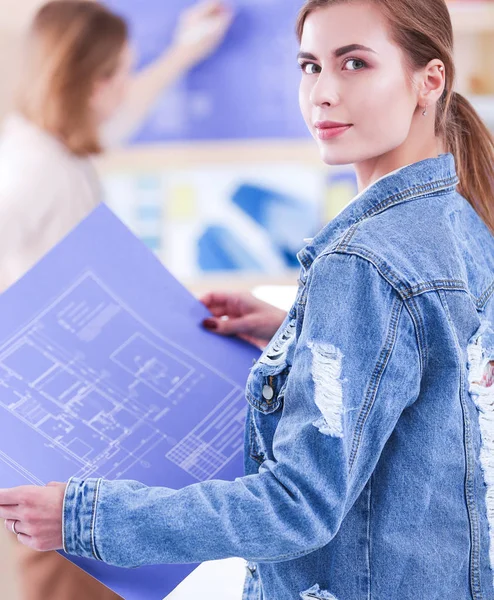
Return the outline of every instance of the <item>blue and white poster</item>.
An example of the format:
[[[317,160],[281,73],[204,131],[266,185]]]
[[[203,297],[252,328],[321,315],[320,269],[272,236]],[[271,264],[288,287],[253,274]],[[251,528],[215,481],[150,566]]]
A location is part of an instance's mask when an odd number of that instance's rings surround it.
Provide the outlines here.
[[[323,198],[326,190],[325,172],[318,168],[288,163],[219,165],[168,169],[164,169],[138,177],[126,172],[105,179],[107,203],[126,224],[152,249],[157,252],[170,271],[181,280],[189,280],[217,273],[291,275],[298,269],[297,253],[304,245],[304,239],[315,235],[321,225],[323,212],[319,199]]]
[[[295,32],[296,17],[302,4],[301,0],[230,0],[229,4],[234,12],[234,20],[220,48],[209,58],[186,74],[176,86],[163,92],[150,114],[133,138],[133,143],[148,143],[172,141],[190,141],[280,138],[303,138],[308,136],[298,105],[298,91],[300,72],[296,58],[298,47]],[[138,55],[138,68],[142,68],[157,60],[171,42],[178,19],[183,10],[197,3],[197,0],[107,0],[106,4],[127,19],[131,28],[132,39]]]
[[[22,279],[0,297],[0,397],[0,487],[7,488],[28,483],[43,485],[53,480],[67,481],[70,476],[138,480],[148,485],[177,488],[214,478],[233,479],[243,473],[243,433],[246,408],[243,389],[252,361],[260,355],[257,349],[238,340],[220,338],[203,330],[200,325],[208,311],[168,273],[154,256],[105,206],[100,206]],[[75,563],[127,600],[160,600],[194,569],[194,565],[176,565],[121,569],[86,559],[74,559]]]

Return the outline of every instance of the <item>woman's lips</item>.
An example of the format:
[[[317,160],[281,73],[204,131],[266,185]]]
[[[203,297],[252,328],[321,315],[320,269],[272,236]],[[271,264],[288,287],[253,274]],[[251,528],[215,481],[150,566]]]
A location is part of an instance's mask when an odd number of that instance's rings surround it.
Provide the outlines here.
[[[317,133],[318,138],[323,141],[327,140],[332,139],[341,135],[350,129],[353,125],[348,124],[326,121],[322,122],[316,122],[315,126]]]

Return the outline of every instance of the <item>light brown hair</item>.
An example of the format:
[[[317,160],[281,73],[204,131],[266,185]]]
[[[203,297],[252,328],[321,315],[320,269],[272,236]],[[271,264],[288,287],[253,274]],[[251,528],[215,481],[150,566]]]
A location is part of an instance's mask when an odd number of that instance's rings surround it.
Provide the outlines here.
[[[81,156],[99,153],[101,149],[96,120],[90,108],[90,99],[97,81],[110,77],[116,72],[121,54],[127,41],[128,33],[125,21],[98,3],[88,0],[55,0],[43,6],[37,14],[29,31],[25,49],[24,64],[18,90],[17,109],[29,120],[60,139],[72,153]]]
[[[455,159],[460,184],[458,190],[472,205],[494,234],[494,141],[491,134],[471,104],[461,95],[454,91],[455,67],[453,56],[453,30],[449,12],[445,0],[366,0],[378,6],[390,25],[392,38],[404,53],[411,70],[418,70],[425,67],[433,59],[440,59],[445,64],[446,88],[437,106],[435,127],[437,136],[443,140],[447,151],[452,153]],[[309,14],[315,10],[353,0],[307,0],[300,11],[297,22],[297,34],[300,42],[305,22]]]

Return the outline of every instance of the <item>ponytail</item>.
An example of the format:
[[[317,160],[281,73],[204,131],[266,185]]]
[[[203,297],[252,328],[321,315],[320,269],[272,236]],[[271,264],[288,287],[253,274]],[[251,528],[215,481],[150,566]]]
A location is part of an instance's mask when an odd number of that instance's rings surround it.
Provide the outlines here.
[[[452,92],[447,119],[445,126],[447,151],[452,153],[455,158],[457,171],[460,182],[459,191],[472,205],[494,234],[494,141],[493,137],[469,101],[458,93]]]

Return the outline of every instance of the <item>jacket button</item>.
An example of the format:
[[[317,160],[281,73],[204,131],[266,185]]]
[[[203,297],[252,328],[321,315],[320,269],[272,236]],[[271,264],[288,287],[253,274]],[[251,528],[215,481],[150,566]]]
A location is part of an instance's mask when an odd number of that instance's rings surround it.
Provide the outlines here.
[[[262,392],[262,395],[264,399],[268,402],[272,400],[274,396],[274,392],[273,388],[269,385],[264,385]]]

